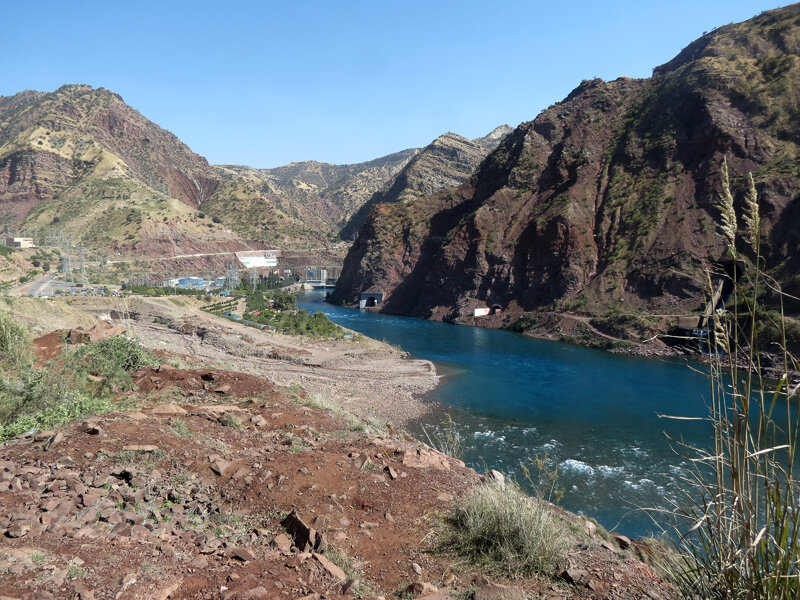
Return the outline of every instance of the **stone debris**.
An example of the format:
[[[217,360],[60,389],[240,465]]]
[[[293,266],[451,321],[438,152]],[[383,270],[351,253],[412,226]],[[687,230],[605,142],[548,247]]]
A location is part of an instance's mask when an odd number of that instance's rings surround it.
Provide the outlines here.
[[[505,478],[504,474],[497,470],[491,469],[482,477],[482,481],[494,483],[502,489],[505,489],[506,485]]]
[[[164,404],[152,408],[148,411],[151,415],[160,416],[177,416],[186,415],[187,411],[179,406],[175,404]]]
[[[159,450],[159,447],[155,445],[150,445],[133,444],[129,445],[125,445],[123,448],[123,451],[138,452],[155,452]]]
[[[492,582],[485,576],[479,576],[475,581],[476,586],[475,591],[474,600],[526,600],[526,596],[524,590],[516,586],[510,585],[504,585]]]
[[[300,552],[304,552],[312,550],[324,550],[327,544],[323,534],[305,524],[299,516],[296,510],[292,510],[282,522],[281,524],[293,539],[294,545]]]
[[[21,588],[44,600],[59,598],[140,598],[167,600],[173,597],[242,599],[368,597],[367,589],[396,590],[412,578],[420,578],[405,589],[408,595],[429,600],[447,600],[449,592],[460,594],[466,591],[440,557],[426,554],[412,526],[478,480],[478,476],[442,454],[400,438],[373,438],[361,433],[342,441],[303,410],[277,412],[274,400],[259,398],[241,406],[160,404],[141,413],[115,414],[83,420],[58,431],[34,431],[0,446],[0,531],[4,540],[0,558],[0,598]],[[630,552],[619,552],[615,544],[603,542],[615,551],[613,556],[598,545],[591,551],[602,560],[614,562],[616,571],[592,569],[581,561],[564,569],[558,586],[580,586],[581,598],[640,597],[617,564],[634,565],[641,580],[651,582],[656,576]],[[475,587],[475,600],[522,600],[522,588],[485,581]],[[357,579],[333,562],[334,552],[345,552],[363,574]],[[223,427],[218,418],[235,413],[244,428]],[[178,434],[175,416],[190,424],[191,437]],[[214,373],[213,384],[235,380],[234,376]],[[580,519],[575,523],[589,531],[591,522]],[[176,369],[160,369],[161,374],[186,373]],[[442,585],[448,592],[440,591],[423,577]]]
[[[343,570],[321,554],[314,552],[313,551],[312,556],[323,568],[329,575],[340,581],[344,581],[348,578]]]
[[[81,344],[94,343],[110,337],[124,334],[127,328],[123,326],[115,326],[107,322],[103,322],[97,324],[90,328],[77,327],[69,330],[66,335],[67,342],[71,344]]]
[[[610,532],[611,535],[621,550],[625,550],[629,549],[631,545],[631,540],[627,537],[621,534],[614,532]]]
[[[438,592],[438,588],[427,582],[414,582],[410,584],[403,590],[405,594],[415,597],[428,594],[432,594]]]

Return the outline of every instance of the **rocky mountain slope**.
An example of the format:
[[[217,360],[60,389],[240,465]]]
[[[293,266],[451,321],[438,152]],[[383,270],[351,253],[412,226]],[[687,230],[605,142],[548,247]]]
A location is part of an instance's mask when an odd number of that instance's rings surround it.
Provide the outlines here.
[[[795,92],[800,80],[800,4],[763,13],[746,22],[724,26],[692,43],[673,60],[655,69],[651,79],[585,80],[565,99],[519,127],[490,154],[470,180],[460,187],[405,203],[376,206],[348,255],[333,299],[354,304],[362,291],[382,291],[387,295],[381,311],[470,322],[473,307],[496,307],[498,313],[481,322],[491,326],[512,325],[558,331],[564,313],[597,317],[593,323],[610,331],[623,320],[633,327],[619,331],[623,337],[643,337],[664,324],[657,315],[695,312],[703,305],[703,269],[722,264],[724,249],[715,227],[722,161],[727,157],[737,202],[741,199],[744,175],[752,171],[760,199],[766,262],[794,295],[800,287],[799,263],[800,167],[800,100]]]
[[[306,161],[269,169],[259,169],[238,165],[222,165],[214,168],[220,181],[217,190],[203,205],[203,210],[220,218],[225,225],[247,237],[281,243],[286,242],[295,243],[305,237],[317,240],[335,237],[341,223],[346,220],[377,191],[385,187],[419,150],[409,149],[367,162],[348,165],[337,165],[312,161]]]
[[[324,244],[337,234],[340,225],[370,197],[387,184],[418,150],[407,150],[357,165],[334,165],[309,161],[266,170],[234,165],[213,167],[169,132],[150,121],[109,90],[82,85],[67,85],[51,93],[28,91],[9,97],[0,97],[0,224],[38,232],[59,231],[72,241],[92,247],[152,256],[246,248],[249,241],[310,246]]]
[[[394,179],[388,189],[377,192],[362,205],[341,230],[340,234],[343,239],[352,240],[360,228],[365,222],[372,207],[377,204],[410,201],[420,196],[456,186],[464,182],[475,170],[486,155],[497,147],[502,139],[512,131],[511,127],[505,125],[498,127],[485,137],[472,140],[450,133],[440,136],[411,159]]]
[[[223,251],[267,244],[305,248],[324,246],[338,239],[339,230],[367,202],[396,182],[394,196],[403,186],[430,192],[461,183],[509,128],[501,128],[474,142],[453,136],[426,149],[426,157],[398,184],[395,179],[420,150],[408,149],[363,163],[344,165],[305,161],[270,169],[259,169],[238,165],[211,166],[168,131],[151,122],[109,90],[82,85],[67,85],[51,93],[28,91],[0,99],[0,224],[43,233],[63,233],[72,243],[143,256]],[[424,166],[437,151],[443,164]]]
[[[52,198],[65,189],[85,179],[115,179],[124,178],[134,180],[166,196],[178,199],[195,208],[215,189],[216,183],[213,170],[203,158],[195,154],[170,132],[162,129],[125,104],[121,97],[103,88],[95,89],[85,85],[67,85],[51,93],[28,91],[9,97],[0,97],[0,199],[10,215],[21,216],[25,208],[35,201]]]

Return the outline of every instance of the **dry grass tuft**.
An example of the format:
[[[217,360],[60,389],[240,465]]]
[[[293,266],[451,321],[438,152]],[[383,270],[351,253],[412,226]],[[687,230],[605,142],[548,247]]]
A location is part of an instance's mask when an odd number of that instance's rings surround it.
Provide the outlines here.
[[[541,501],[525,494],[516,483],[512,482],[503,486],[493,483],[480,484],[457,502],[455,507],[447,517],[448,531],[443,542],[444,548],[487,570],[511,577],[519,577],[551,572],[565,555],[568,539],[564,525],[551,514]]]

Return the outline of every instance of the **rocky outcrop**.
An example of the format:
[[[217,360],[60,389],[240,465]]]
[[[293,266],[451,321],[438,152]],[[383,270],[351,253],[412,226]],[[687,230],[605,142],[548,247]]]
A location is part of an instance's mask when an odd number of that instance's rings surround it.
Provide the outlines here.
[[[340,303],[355,303],[361,290],[381,290],[385,295],[381,310],[435,319],[469,320],[473,305],[497,306],[504,314],[489,322],[494,326],[513,323],[522,313],[576,312],[587,315],[692,312],[703,304],[702,270],[723,261],[723,247],[715,229],[721,163],[727,157],[736,196],[740,197],[745,173],[753,172],[761,203],[766,260],[790,291],[797,293],[800,279],[796,274],[798,196],[798,99],[791,91],[800,83],[799,5],[766,12],[746,22],[722,27],[698,40],[672,61],[656,69],[651,79],[584,80],[566,99],[515,129],[483,163],[469,181],[457,188],[404,203],[376,206],[348,255],[333,298]]]
[[[457,186],[467,180],[486,156],[499,145],[500,141],[512,130],[509,126],[504,125],[497,128],[485,137],[472,140],[450,133],[440,136],[411,159],[395,178],[388,189],[377,192],[363,204],[342,229],[339,235],[344,239],[353,239],[366,220],[372,207],[378,204],[411,201],[417,197]]]

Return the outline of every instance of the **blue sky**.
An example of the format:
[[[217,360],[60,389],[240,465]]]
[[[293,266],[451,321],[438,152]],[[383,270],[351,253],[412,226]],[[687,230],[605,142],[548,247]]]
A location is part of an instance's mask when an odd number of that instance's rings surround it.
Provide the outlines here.
[[[66,83],[84,83],[113,90],[144,115],[175,134],[212,163],[239,163],[264,168],[307,159],[338,163],[360,162],[409,147],[422,146],[446,131],[477,138],[503,122],[514,126],[535,116],[587,78],[644,77],[705,31],[783,5],[757,0],[674,0],[670,2],[565,0],[561,2],[525,1],[351,1],[240,2],[174,1],[99,2],[40,0],[28,2],[4,2],[0,35],[0,95],[11,95],[25,89],[51,91]]]

